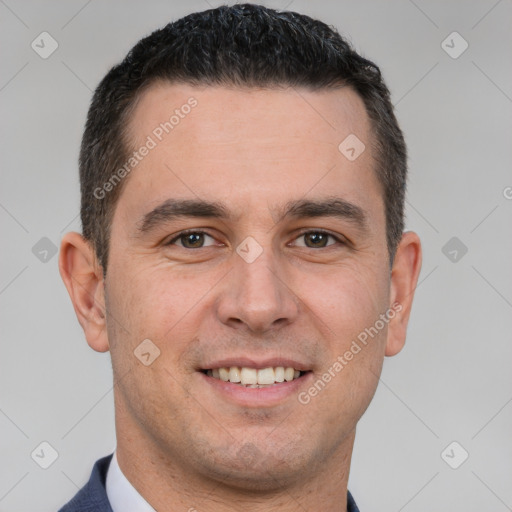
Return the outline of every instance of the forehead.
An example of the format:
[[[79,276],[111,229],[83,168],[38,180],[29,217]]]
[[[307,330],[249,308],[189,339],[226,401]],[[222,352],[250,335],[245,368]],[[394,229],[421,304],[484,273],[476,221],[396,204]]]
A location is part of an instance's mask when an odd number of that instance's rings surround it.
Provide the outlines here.
[[[129,133],[136,140],[154,132],[155,137],[171,134],[177,143],[181,136],[185,135],[191,143],[242,142],[244,137],[248,148],[255,137],[262,143],[264,138],[294,136],[328,144],[336,144],[342,136],[357,132],[364,139],[369,133],[369,121],[363,101],[353,89],[347,86],[334,89],[323,89],[315,91],[294,87],[268,89],[262,88],[240,88],[216,86],[196,86],[180,83],[157,82],[144,91],[137,100],[128,128]],[[172,127],[168,134],[161,125],[169,121]],[[186,117],[186,127],[177,128]]]
[[[295,88],[275,89],[200,87],[183,84],[156,83],[144,92],[138,100],[127,127],[132,152],[145,147],[150,147],[131,170],[119,202],[139,213],[170,197],[201,198],[231,203],[234,217],[242,215],[259,202],[278,208],[291,199],[298,199],[308,194],[333,196],[337,188],[351,201],[366,201],[380,189],[373,170],[369,121],[362,99],[349,87],[332,90],[311,91]],[[357,159],[351,160],[339,149],[344,140],[353,141],[355,136],[363,145],[356,147],[356,151],[364,150]]]

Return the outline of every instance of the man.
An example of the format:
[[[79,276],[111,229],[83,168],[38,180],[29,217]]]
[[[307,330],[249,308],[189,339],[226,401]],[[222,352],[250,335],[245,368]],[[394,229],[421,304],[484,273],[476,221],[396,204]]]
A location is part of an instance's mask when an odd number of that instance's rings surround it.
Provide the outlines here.
[[[320,22],[294,12],[279,12],[255,5],[235,5],[192,14],[144,38],[101,82],[91,103],[80,156],[83,234],[69,233],[61,241],[60,270],[88,343],[96,352],[111,351],[115,384],[116,452],[96,463],[90,481],[61,511],[313,511],[358,511],[347,485],[356,425],[374,395],[384,358],[402,349],[421,260],[418,235],[402,231],[407,159],[405,145],[378,67],[353,51],[337,32]]]

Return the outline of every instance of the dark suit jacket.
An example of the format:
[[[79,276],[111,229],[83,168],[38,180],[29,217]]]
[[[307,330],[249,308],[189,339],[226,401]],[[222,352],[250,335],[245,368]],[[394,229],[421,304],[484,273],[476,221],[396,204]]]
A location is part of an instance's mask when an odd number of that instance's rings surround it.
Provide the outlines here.
[[[112,454],[98,460],[94,466],[89,480],[85,486],[74,496],[74,498],[61,508],[58,512],[113,512],[107,497],[106,490],[106,477],[108,468],[113,455]],[[347,512],[359,512],[359,511],[349,491],[348,493],[347,508]]]
[[[89,480],[83,488],[74,496],[72,500],[62,507],[58,512],[113,512],[108,499],[106,491],[106,477],[108,468],[113,455],[112,454],[98,460],[94,466]]]

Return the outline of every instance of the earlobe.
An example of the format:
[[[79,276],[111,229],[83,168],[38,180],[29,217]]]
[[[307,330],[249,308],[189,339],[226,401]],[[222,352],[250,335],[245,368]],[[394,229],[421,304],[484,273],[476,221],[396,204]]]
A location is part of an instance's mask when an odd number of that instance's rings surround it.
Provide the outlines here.
[[[88,343],[95,351],[102,352],[109,350],[106,326],[104,283],[102,269],[97,260],[93,247],[83,236],[75,232],[69,232],[62,239],[59,257],[59,270],[70,297],[79,322],[83,329]]]
[[[389,321],[388,334],[385,355],[392,356],[401,351],[405,343],[407,327],[409,319],[414,295],[421,267],[422,256],[420,239],[416,233],[412,232],[406,232],[403,235],[397,249],[391,274],[391,280],[390,303],[395,311],[395,316]]]

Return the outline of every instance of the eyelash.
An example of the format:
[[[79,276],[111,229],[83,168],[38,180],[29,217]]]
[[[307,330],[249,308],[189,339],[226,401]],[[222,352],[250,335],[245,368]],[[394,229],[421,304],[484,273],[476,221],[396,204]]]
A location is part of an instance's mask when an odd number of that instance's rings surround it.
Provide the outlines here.
[[[294,240],[311,233],[320,234],[326,235],[334,239],[338,244],[346,245],[346,241],[339,237],[325,230],[321,229],[310,229],[302,232],[298,234]],[[213,238],[215,238],[206,231],[190,229],[192,230],[186,230],[179,233],[172,239],[163,245],[169,246],[174,245],[174,243],[183,237],[190,234],[203,234]],[[201,247],[194,249],[183,247],[185,249],[192,250],[196,250],[205,248],[206,247]],[[331,244],[324,247],[319,247],[319,249],[325,249],[335,244]],[[314,249],[316,248],[310,247],[303,247],[309,249]]]

